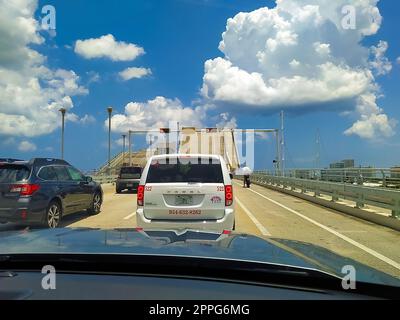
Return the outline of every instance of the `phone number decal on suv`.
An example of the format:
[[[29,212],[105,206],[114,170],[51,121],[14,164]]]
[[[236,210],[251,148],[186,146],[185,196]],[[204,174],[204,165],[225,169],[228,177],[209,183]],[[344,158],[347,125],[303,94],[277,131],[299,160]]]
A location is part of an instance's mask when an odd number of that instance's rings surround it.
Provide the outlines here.
[[[201,214],[201,210],[169,210],[169,214],[172,215],[199,215]]]

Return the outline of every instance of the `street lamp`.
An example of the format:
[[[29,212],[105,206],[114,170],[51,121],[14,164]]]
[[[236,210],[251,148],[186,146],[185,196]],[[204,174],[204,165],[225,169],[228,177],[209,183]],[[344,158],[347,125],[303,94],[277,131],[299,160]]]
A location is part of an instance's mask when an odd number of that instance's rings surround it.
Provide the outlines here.
[[[130,129],[128,132],[128,141],[129,157],[129,166],[131,166],[131,156],[132,158],[131,150],[131,146],[132,132]]]
[[[111,167],[110,168],[111,154],[111,117],[113,109],[110,105],[107,109],[109,120],[109,124],[108,141],[108,175],[110,175]]]
[[[280,134],[279,129],[277,129],[275,130],[276,140],[276,175],[278,175],[280,174],[281,166],[281,157],[280,138]]]
[[[65,121],[65,117],[66,109],[63,107],[62,107],[58,110],[61,112],[62,118],[62,127],[61,144],[61,159],[65,160],[64,159],[64,139]]]
[[[123,139],[123,157],[122,166],[126,165],[125,164],[125,144],[126,134],[124,134],[122,135]]]

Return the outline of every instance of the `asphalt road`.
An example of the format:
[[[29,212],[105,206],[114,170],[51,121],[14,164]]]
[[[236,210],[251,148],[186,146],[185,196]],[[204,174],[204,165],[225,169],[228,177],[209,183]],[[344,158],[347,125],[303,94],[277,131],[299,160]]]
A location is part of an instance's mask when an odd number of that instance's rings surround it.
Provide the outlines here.
[[[336,253],[400,278],[400,233],[391,229],[384,227],[332,210],[259,186],[254,185],[249,189],[245,189],[236,181],[234,187],[236,218],[236,232],[256,235],[262,237],[285,239],[305,242],[320,246]],[[103,185],[104,201],[101,213],[95,216],[90,216],[85,212],[79,213],[65,217],[62,223],[63,227],[86,227],[111,229],[116,228],[136,228],[136,194],[132,192],[115,193],[115,187],[111,185]],[[14,227],[8,224],[0,226],[0,231]]]

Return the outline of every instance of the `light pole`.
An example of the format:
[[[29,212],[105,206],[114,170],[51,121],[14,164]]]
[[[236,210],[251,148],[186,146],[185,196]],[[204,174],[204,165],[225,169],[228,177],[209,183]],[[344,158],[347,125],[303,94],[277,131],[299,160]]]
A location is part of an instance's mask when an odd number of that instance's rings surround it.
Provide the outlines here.
[[[128,135],[128,141],[129,157],[129,166],[131,166],[131,138],[132,132],[133,131],[129,130]]]
[[[123,157],[122,166],[126,165],[125,164],[125,144],[126,134],[124,134],[122,135],[123,139]]]
[[[108,141],[108,175],[110,175],[111,167],[110,168],[111,154],[111,117],[113,109],[110,105],[107,109],[109,120],[109,124]]]
[[[66,109],[63,107],[58,110],[61,112],[62,118],[62,124],[61,141],[61,159],[64,160],[64,139],[65,121],[65,117]]]
[[[280,147],[281,147],[280,151],[280,155],[281,157],[280,162],[282,174],[282,176],[285,176],[285,149],[284,130],[284,111],[282,110],[280,114],[281,122],[281,136]]]
[[[279,133],[279,129],[277,129],[275,130],[276,140],[276,175],[279,175],[280,173],[280,161],[281,157],[280,152],[280,142]]]
[[[177,128],[176,141],[176,148],[175,153],[179,153],[179,144],[180,128],[180,124],[178,120],[177,124]]]

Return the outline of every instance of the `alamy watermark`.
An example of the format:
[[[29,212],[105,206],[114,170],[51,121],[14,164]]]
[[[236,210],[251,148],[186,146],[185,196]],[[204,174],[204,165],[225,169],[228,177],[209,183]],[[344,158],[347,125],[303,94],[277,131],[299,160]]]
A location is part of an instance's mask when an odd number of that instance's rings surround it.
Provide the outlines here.
[[[171,121],[169,128],[165,130],[160,129],[160,132],[148,132],[146,136],[146,141],[149,146],[146,151],[146,157],[147,161],[152,155],[173,154],[178,153],[184,155],[190,154],[213,155],[220,155],[231,163],[236,163],[253,169],[255,160],[254,153],[255,131],[250,129],[246,130],[227,128],[212,128],[206,129],[186,128],[178,129],[177,124]],[[206,163],[210,161],[207,157],[199,157],[199,161]],[[219,162],[218,158],[211,158],[211,161]],[[172,165],[173,157],[167,161]],[[184,157],[178,161],[181,163],[185,161]],[[197,159],[191,159],[192,164]],[[160,160],[159,163],[166,160]]]
[[[356,10],[355,6],[349,5],[345,5],[344,7],[343,5],[341,12],[343,15],[342,19],[341,20],[341,25],[343,29],[348,30],[352,30],[356,29]]]
[[[354,266],[350,265],[346,265],[342,267],[341,273],[345,275],[343,276],[342,281],[342,287],[345,291],[346,290],[352,289],[352,290],[356,289],[356,270]]]
[[[42,7],[41,12],[42,16],[41,21],[41,26],[42,30],[51,31],[55,31],[56,29],[56,10],[54,6],[50,5],[46,5]]]
[[[50,265],[46,265],[42,267],[41,273],[45,275],[42,279],[41,284],[42,288],[45,290],[55,290],[56,288],[56,270],[54,266]]]

